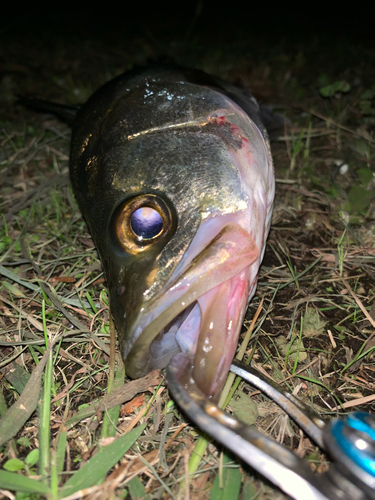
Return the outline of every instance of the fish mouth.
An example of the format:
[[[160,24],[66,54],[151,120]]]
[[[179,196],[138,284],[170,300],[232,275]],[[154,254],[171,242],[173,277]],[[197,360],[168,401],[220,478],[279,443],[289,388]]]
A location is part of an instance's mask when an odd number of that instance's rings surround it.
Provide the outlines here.
[[[165,287],[152,302],[141,308],[138,318],[124,337],[128,340],[123,344],[126,370],[130,377],[137,378],[156,368],[165,368],[176,353],[182,353],[189,358],[194,380],[208,398],[216,400],[220,393],[230,367],[236,348],[250,293],[254,289],[259,265],[259,252],[256,244],[249,232],[242,228],[239,224],[230,222],[226,224],[204,249],[195,256],[185,269]]]

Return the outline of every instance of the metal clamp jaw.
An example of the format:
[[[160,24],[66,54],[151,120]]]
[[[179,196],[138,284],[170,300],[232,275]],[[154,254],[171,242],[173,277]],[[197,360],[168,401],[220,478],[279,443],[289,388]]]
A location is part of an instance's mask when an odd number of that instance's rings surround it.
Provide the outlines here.
[[[317,475],[312,472],[308,465],[288,449],[224,412],[206,398],[190,376],[189,359],[179,355],[173,358],[167,370],[167,378],[168,386],[175,400],[187,415],[203,430],[238,456],[286,493],[296,500],[375,500],[375,416],[362,412],[357,412],[349,415],[343,419],[336,419],[327,424],[308,406],[267,377],[256,370],[236,360],[232,362],[231,371],[240,376],[271,398],[289,415],[320,448],[328,453],[334,461],[326,473]]]

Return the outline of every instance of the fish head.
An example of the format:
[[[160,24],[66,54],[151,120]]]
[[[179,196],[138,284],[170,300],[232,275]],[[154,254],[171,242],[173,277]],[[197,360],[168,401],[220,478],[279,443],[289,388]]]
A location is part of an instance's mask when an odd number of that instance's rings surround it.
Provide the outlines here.
[[[266,137],[244,111],[226,96],[212,89],[185,82],[168,82],[144,79],[135,83],[119,80],[96,94],[80,112],[73,133],[71,153],[71,174],[74,190],[99,252],[107,279],[111,311],[117,327],[122,355],[128,375],[135,379],[156,368],[164,368],[175,354],[183,352],[190,360],[194,379],[208,397],[217,399],[230,367],[248,302],[254,292],[259,268],[270,223],[274,186],[272,162]]]

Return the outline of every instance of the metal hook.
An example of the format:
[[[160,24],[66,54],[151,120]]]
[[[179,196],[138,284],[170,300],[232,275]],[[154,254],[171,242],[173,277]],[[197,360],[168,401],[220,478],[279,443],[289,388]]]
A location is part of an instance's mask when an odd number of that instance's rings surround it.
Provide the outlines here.
[[[236,360],[232,363],[231,371],[240,376],[274,400],[323,450],[328,452],[335,461],[326,473],[315,475],[305,462],[288,449],[262,434],[254,428],[247,426],[232,416],[224,412],[209,400],[200,390],[191,376],[190,360],[181,354],[174,357],[167,369],[167,382],[173,397],[185,413],[203,430],[234,453],[286,493],[296,500],[364,500],[375,499],[375,420],[372,415],[357,412],[342,420],[336,419],[327,424],[309,407],[263,374]]]

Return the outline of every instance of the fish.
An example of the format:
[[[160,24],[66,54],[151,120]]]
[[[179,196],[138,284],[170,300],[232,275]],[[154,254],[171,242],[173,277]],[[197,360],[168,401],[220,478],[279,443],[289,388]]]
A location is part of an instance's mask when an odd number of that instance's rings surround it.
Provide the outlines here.
[[[157,368],[165,368],[176,354],[188,357],[192,376],[206,397],[214,401],[218,399],[234,356],[247,306],[253,296],[270,226],[275,189],[274,171],[268,136],[257,101],[245,87],[232,84],[199,70],[167,65],[133,69],[111,80],[98,89],[80,109],[67,110],[67,118],[73,116],[70,158],[70,175],[74,193],[100,256],[108,287],[111,313],[117,329],[120,349],[128,377],[138,378]]]

